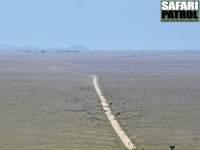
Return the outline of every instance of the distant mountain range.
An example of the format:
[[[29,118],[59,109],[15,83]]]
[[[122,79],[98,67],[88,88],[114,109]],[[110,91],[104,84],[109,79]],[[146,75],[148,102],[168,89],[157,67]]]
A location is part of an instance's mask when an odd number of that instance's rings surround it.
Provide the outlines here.
[[[13,46],[9,45],[0,45],[0,48],[15,48]]]
[[[88,46],[75,44],[70,46],[66,49],[71,50],[91,50],[87,47]]]
[[[0,45],[0,49],[18,49],[25,50],[30,49],[28,50],[33,50],[37,49],[37,50],[41,49],[38,47],[30,46],[26,46],[22,47],[24,46],[19,46],[5,45]],[[90,50],[87,46],[79,44],[76,44],[72,45],[65,49],[70,50],[75,50],[79,51],[84,50]],[[46,48],[46,50],[56,50],[54,49],[58,50],[62,50],[62,48],[58,47],[54,47],[56,48]]]
[[[30,46],[25,47],[21,47],[9,45],[0,45],[0,49],[40,49],[38,47]]]

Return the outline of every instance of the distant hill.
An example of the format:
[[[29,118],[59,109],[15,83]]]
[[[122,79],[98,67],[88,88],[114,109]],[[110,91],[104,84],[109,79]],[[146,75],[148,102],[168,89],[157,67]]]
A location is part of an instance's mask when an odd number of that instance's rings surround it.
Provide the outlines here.
[[[5,49],[12,48],[16,48],[14,46],[8,45],[0,45],[0,48]]]
[[[40,48],[32,46],[22,47],[9,45],[0,45],[0,49],[32,49],[30,50],[34,49],[38,49]]]
[[[76,45],[72,45],[67,48],[69,50],[79,50],[77,51],[82,50],[90,50],[87,46],[83,45],[79,45],[75,44]]]

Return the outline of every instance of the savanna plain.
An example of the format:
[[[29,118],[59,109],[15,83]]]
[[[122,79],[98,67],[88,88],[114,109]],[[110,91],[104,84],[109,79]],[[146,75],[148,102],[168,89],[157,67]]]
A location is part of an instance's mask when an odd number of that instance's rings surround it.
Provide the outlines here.
[[[12,149],[21,150],[47,150],[62,149],[77,150],[81,149],[122,150],[126,149],[123,144],[115,133],[107,119],[93,85],[91,73],[96,75],[101,89],[105,97],[110,104],[111,109],[124,130],[136,146],[143,147],[148,150],[169,150],[171,145],[175,145],[175,149],[180,150],[186,149],[199,150],[200,146],[200,55],[199,51],[109,51],[71,52],[49,52],[43,53],[17,51],[9,54],[0,54],[0,149],[8,150]]]

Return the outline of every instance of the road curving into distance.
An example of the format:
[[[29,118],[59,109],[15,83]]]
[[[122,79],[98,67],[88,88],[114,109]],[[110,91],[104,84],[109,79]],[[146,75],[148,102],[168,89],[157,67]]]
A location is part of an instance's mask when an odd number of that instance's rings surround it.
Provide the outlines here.
[[[115,118],[115,117],[112,113],[107,102],[102,93],[98,85],[97,78],[97,76],[96,75],[92,75],[93,80],[93,84],[98,95],[101,101],[101,103],[105,112],[105,113],[113,128],[123,143],[127,149],[132,150],[132,149],[136,149],[136,146],[132,143],[130,139],[123,130],[118,122]]]

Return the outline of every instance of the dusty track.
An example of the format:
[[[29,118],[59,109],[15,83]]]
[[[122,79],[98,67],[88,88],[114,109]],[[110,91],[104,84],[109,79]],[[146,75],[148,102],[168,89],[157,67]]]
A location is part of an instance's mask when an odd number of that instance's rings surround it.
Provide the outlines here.
[[[111,111],[108,104],[101,91],[98,85],[97,81],[97,77],[94,75],[92,75],[93,79],[93,83],[96,91],[101,101],[101,103],[106,114],[113,128],[121,140],[124,144],[126,148],[130,150],[135,149],[136,149],[136,146],[132,143],[130,139],[125,133],[118,122],[117,121]]]

